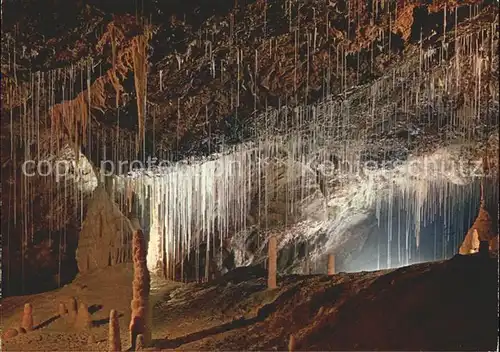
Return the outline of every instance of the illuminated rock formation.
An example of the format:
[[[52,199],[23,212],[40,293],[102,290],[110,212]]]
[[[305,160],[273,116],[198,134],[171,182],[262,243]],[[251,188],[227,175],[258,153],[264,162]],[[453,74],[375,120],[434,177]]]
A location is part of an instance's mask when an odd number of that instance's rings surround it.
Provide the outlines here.
[[[95,190],[87,211],[86,217],[83,223],[78,245],[76,256],[79,272],[84,273],[92,270],[122,263],[130,260],[130,252],[132,232],[131,224],[128,218],[124,216],[117,206],[110,197],[103,186],[99,186]]]
[[[481,241],[485,241],[490,242],[494,238],[494,234],[492,231],[492,226],[493,224],[490,216],[488,212],[486,211],[483,190],[483,185],[481,185],[481,196],[479,213],[476,219],[471,227],[467,233],[463,242],[459,250],[459,254],[465,255],[475,253],[479,251],[480,243]]]

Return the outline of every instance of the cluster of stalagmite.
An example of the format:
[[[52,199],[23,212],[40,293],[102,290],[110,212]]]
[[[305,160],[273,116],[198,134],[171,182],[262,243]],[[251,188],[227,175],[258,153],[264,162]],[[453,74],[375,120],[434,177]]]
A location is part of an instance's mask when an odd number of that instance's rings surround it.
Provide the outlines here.
[[[146,264],[147,250],[143,232],[138,228],[133,235],[133,264],[134,268],[133,295],[131,305],[131,319],[129,328],[132,345],[132,349],[136,348],[136,340],[138,335],[143,335],[144,345],[148,345],[151,339],[151,322],[150,324],[151,314],[149,305],[150,275]]]
[[[4,341],[5,340],[12,338],[20,334],[25,334],[30,331],[34,330],[33,308],[30,303],[26,303],[23,309],[23,313],[21,319],[21,326],[17,328],[9,328],[3,331],[1,337]]]
[[[92,328],[93,324],[91,316],[88,305],[83,302],[78,303],[75,297],[70,297],[67,306],[64,302],[60,302],[57,306],[57,313],[59,317],[63,318],[68,325],[78,330],[86,330],[88,331]]]

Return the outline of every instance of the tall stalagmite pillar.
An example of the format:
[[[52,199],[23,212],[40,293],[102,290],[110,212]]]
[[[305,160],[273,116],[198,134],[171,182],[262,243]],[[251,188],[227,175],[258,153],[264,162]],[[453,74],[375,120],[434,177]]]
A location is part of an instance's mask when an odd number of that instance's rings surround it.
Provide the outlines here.
[[[277,240],[275,235],[271,235],[268,242],[268,256],[269,260],[268,265],[268,288],[273,289],[277,288],[277,281],[276,277],[277,273]]]
[[[117,310],[111,310],[110,313],[109,321],[108,344],[108,352],[122,352],[121,344],[119,324]]]
[[[147,253],[146,244],[142,230],[138,229],[133,232],[133,264],[134,268],[133,295],[131,306],[132,314],[129,328],[132,342],[132,350],[135,350],[135,342],[138,334],[144,335],[144,343],[147,346],[151,340],[151,313],[149,305],[150,281],[150,275],[148,270],[146,261]]]
[[[327,271],[328,275],[334,275],[335,273],[335,257],[333,254],[329,254],[328,256],[328,260]]]

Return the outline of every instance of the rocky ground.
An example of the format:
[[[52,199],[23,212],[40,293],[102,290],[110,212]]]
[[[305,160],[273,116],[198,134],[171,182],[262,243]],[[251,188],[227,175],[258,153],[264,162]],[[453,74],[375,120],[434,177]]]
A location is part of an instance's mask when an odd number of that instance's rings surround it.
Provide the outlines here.
[[[266,271],[255,267],[239,268],[212,282],[201,284],[185,284],[169,282],[156,278],[152,282],[153,312],[153,350],[288,350],[290,335],[294,336],[297,350],[493,350],[497,347],[498,313],[497,259],[485,259],[476,255],[455,257],[447,261],[421,264],[385,271],[350,273],[340,273],[335,275],[287,276],[279,279],[279,289],[271,291],[266,289]],[[11,297],[2,301],[3,329],[19,327],[24,302],[32,303],[34,310],[35,330],[6,340],[3,345],[5,351],[107,351],[108,316],[111,309],[118,310],[123,350],[129,349],[128,327],[129,323],[132,273],[131,266],[124,264],[77,277],[74,282],[56,291],[30,296]],[[76,297],[78,301],[87,303],[93,322],[92,329],[76,331],[68,322],[68,318],[56,315],[59,301],[68,301],[70,297]]]

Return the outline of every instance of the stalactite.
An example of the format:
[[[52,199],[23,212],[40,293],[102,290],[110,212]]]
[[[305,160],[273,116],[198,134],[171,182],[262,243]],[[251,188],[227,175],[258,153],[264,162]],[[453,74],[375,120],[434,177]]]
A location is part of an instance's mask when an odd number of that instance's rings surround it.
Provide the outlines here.
[[[138,112],[138,143],[144,140],[146,112],[146,95],[148,63],[147,53],[146,51],[149,34],[145,34],[135,37],[132,43],[133,51],[132,55],[134,72],[134,79]],[[136,149],[138,150],[138,145],[136,145]]]

